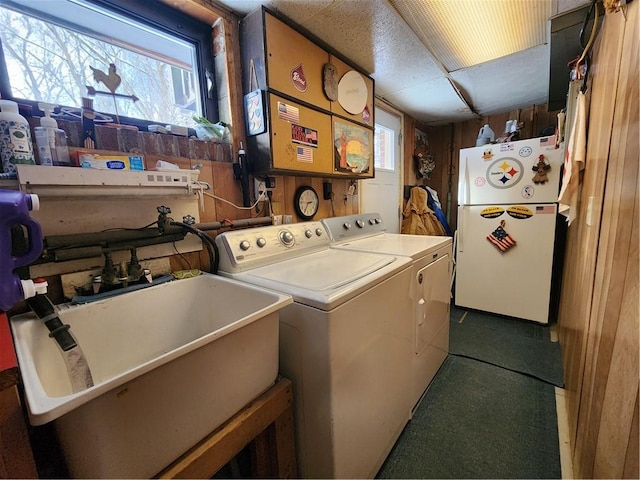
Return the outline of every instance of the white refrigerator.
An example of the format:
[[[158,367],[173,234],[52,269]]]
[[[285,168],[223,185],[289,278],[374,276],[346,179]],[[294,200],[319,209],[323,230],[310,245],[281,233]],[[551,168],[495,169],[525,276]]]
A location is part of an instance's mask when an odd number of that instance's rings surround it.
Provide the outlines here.
[[[555,149],[555,137],[543,137],[508,143],[494,144],[460,150],[458,196],[458,223],[456,239],[455,305],[548,324],[558,195],[563,158],[562,149]]]

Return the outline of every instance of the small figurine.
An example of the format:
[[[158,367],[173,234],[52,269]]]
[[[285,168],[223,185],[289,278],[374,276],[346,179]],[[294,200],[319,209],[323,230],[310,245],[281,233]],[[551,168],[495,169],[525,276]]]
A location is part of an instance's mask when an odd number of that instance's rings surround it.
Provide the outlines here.
[[[545,184],[548,180],[547,173],[551,168],[550,164],[548,160],[545,156],[541,154],[538,159],[537,163],[531,168],[536,173],[532,179],[535,184]]]

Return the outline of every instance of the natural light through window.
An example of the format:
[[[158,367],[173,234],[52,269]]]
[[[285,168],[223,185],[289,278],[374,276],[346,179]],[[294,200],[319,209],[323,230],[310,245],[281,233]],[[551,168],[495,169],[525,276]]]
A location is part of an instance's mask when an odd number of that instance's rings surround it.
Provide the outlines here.
[[[379,124],[375,124],[374,143],[375,141],[375,156],[374,160],[376,169],[390,170],[394,170],[395,164],[394,166],[395,151],[394,132],[393,130]]]
[[[80,108],[82,97],[90,97],[87,87],[93,87],[99,92],[110,92],[105,84],[97,79],[119,75],[117,95],[94,95],[94,109],[101,112],[157,122],[193,126],[193,114],[202,115],[198,81],[195,46],[187,42],[79,0],[27,2],[19,0],[5,0],[0,7],[0,34],[13,97]],[[110,64],[115,64],[116,71],[110,71]],[[104,77],[92,69],[105,73]]]

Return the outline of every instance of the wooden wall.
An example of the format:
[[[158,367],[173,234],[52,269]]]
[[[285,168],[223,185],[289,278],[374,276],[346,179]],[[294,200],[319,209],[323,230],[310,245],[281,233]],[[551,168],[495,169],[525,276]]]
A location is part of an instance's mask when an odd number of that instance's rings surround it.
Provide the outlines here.
[[[638,478],[638,215],[638,134],[639,130],[638,95],[638,1],[629,5],[626,21],[622,12],[607,15],[594,50],[586,166],[583,180],[578,217],[569,229],[559,319],[560,337],[563,353],[573,456],[574,473],[580,478]],[[590,219],[586,208],[590,202],[592,211]]]

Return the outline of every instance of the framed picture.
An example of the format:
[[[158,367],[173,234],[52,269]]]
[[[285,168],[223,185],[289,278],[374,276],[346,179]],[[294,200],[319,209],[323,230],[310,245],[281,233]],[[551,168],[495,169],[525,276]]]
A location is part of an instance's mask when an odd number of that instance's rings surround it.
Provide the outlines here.
[[[355,174],[373,177],[373,131],[366,128],[342,119],[333,118],[334,162],[334,171],[349,174]]]
[[[416,149],[421,146],[428,147],[429,144],[427,134],[416,128],[415,130],[415,134],[414,149]],[[425,149],[428,150],[428,148]]]

